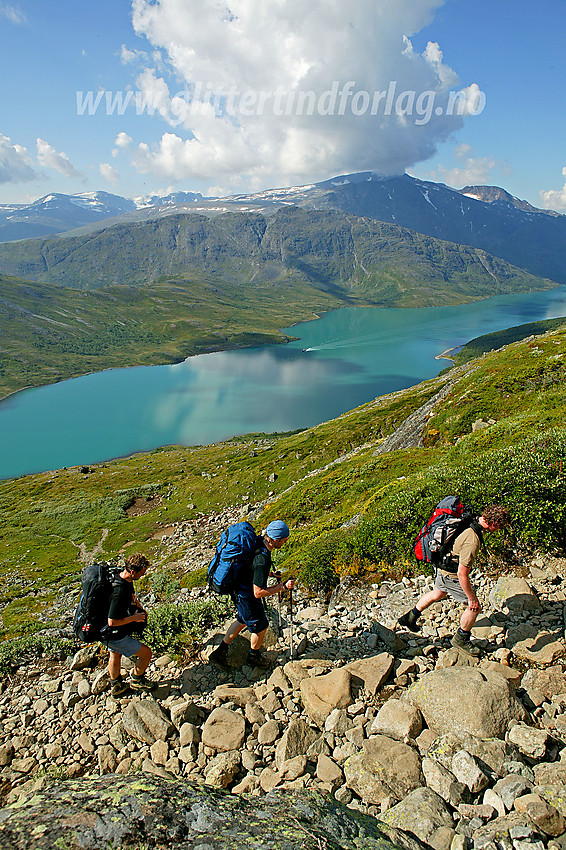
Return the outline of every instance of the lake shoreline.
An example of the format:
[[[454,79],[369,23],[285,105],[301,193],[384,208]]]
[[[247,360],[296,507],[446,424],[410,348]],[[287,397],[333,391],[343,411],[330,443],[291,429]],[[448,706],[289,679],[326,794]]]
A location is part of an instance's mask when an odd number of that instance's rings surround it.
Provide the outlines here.
[[[0,441],[6,447],[1,468],[2,479],[29,473],[102,463],[167,446],[190,446],[217,443],[250,434],[300,431],[332,419],[371,400],[414,385],[437,375],[443,359],[451,361],[456,351],[483,331],[522,324],[525,320],[566,310],[564,299],[548,292],[479,300],[475,305],[455,305],[444,308],[384,309],[350,307],[325,312],[325,316],[282,328],[275,340],[258,345],[219,348],[164,364],[169,367],[112,367],[52,384],[48,393],[28,393],[4,404],[0,424]]]

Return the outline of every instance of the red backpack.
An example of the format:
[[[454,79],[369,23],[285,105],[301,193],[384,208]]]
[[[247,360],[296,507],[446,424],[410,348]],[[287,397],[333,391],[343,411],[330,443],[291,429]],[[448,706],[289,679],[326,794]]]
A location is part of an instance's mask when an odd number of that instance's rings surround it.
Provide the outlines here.
[[[418,560],[439,566],[450,552],[456,537],[464,530],[471,525],[474,519],[472,512],[463,505],[459,497],[449,496],[439,502],[431,516],[420,532],[414,542],[415,554]]]

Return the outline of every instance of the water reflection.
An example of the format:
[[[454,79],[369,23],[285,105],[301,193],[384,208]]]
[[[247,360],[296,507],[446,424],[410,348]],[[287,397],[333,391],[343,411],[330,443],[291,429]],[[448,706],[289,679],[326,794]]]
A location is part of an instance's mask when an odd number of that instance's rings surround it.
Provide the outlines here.
[[[110,370],[16,394],[0,403],[0,476],[6,477],[28,472],[94,462],[170,444],[202,444],[249,432],[294,430],[324,421],[384,393],[404,388],[434,375],[448,364],[435,356],[478,335],[524,322],[566,315],[566,292],[562,288],[550,292],[500,297],[458,307],[397,310],[349,308],[329,313],[319,320],[285,329],[288,334],[301,338],[285,346],[276,346],[200,355],[177,365]]]

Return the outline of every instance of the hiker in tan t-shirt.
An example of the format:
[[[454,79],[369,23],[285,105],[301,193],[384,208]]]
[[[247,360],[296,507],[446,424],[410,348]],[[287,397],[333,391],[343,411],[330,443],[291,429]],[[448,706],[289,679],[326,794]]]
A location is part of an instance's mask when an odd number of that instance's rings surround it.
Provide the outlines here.
[[[452,547],[451,557],[444,567],[436,569],[434,587],[420,598],[413,609],[399,618],[398,623],[414,632],[419,631],[421,627],[418,620],[423,611],[432,604],[450,596],[467,607],[462,614],[459,629],[452,639],[452,644],[473,656],[480,656],[480,649],[471,642],[471,630],[482,609],[468,575],[482,543],[481,534],[487,531],[493,531],[504,527],[510,523],[509,511],[501,505],[494,505],[485,509],[482,514],[467,528],[457,536]]]

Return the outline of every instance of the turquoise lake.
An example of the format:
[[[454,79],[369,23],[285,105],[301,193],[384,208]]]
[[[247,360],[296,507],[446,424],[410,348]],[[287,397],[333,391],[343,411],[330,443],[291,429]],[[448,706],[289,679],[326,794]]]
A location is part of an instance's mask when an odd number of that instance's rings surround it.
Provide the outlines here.
[[[284,329],[287,334],[301,338],[288,344],[194,356],[181,364],[108,370],[40,388],[21,391],[0,402],[0,478],[28,473],[98,462],[170,444],[193,445],[209,443],[244,433],[286,431],[307,427],[329,419],[385,393],[407,387],[438,374],[449,362],[434,357],[479,335],[534,320],[566,316],[566,286],[546,292],[496,297],[464,306],[420,309],[343,308],[316,320]]]

